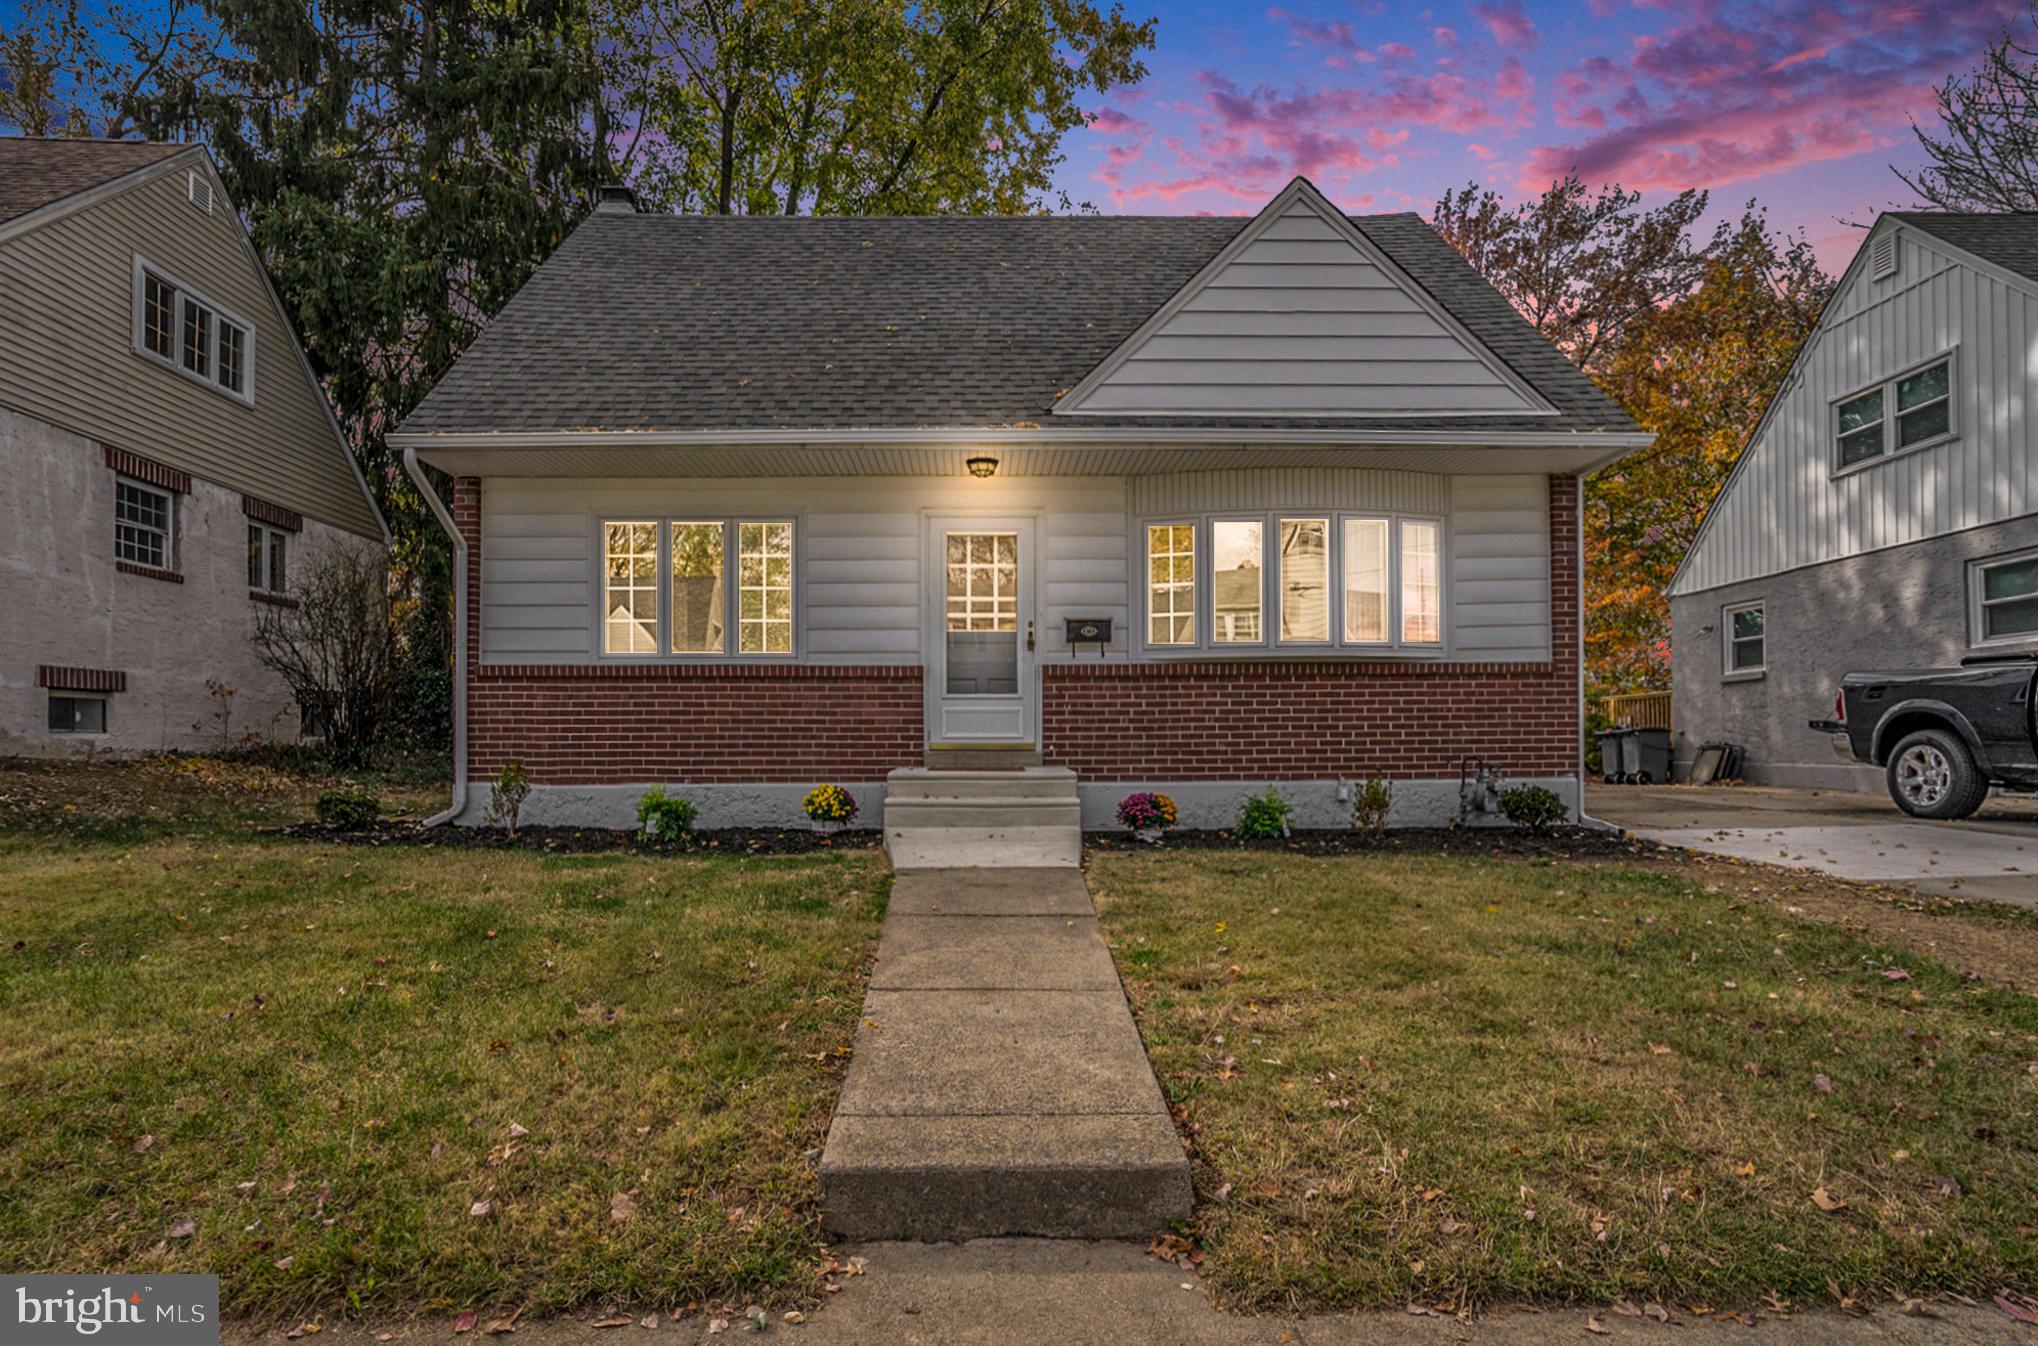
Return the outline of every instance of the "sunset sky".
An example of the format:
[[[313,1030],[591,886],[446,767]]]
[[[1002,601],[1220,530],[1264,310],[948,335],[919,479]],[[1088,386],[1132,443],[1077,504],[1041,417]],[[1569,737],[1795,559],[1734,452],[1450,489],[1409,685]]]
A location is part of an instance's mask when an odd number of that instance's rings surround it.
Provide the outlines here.
[[[1112,213],[1238,212],[1255,209],[1293,175],[1305,174],[1350,211],[1416,209],[1427,216],[1440,191],[1472,180],[1518,198],[1574,166],[1589,183],[1618,182],[1658,200],[1685,187],[1710,188],[1716,213],[1759,198],[1778,223],[1806,231],[1832,269],[1850,258],[1858,236],[1847,224],[1914,201],[1889,168],[1919,163],[1910,119],[1933,125],[1932,85],[1973,65],[1990,40],[2010,24],[2028,27],[2024,0],[1449,0],[1425,5],[1368,0],[1284,0],[1277,4],[1169,1],[1163,5],[1147,80],[1100,100],[1097,124],[1070,137],[1059,182],[1070,198]]]

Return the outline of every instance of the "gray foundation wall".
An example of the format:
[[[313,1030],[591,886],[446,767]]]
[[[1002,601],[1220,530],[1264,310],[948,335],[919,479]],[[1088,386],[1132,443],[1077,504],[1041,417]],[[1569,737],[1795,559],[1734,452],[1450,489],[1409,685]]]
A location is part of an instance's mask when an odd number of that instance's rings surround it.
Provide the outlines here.
[[[1084,829],[1115,830],[1117,805],[1129,794],[1143,790],[1165,792],[1176,800],[1182,828],[1229,829],[1246,797],[1264,790],[1266,782],[1089,782],[1078,785]],[[800,802],[811,786],[792,782],[748,785],[666,784],[667,791],[697,804],[700,828],[762,827],[791,828],[807,826]],[[533,787],[519,819],[524,824],[620,829],[636,827],[636,804],[650,783],[621,785]],[[1446,826],[1458,818],[1459,788],[1457,780],[1403,780],[1394,782],[1390,827]],[[1340,829],[1350,826],[1351,801],[1339,793],[1352,783],[1313,780],[1272,782],[1295,807],[1293,826],[1299,829]],[[882,782],[843,782],[860,804],[855,828],[882,828],[885,788]],[[465,808],[455,822],[471,826],[485,825],[490,792],[487,782],[470,783]],[[1507,785],[1539,784],[1557,793],[1577,817],[1580,790],[1574,777],[1509,780]],[[1501,822],[1496,814],[1472,822]]]
[[[1882,790],[1882,772],[1835,754],[1830,739],[1807,728],[1807,720],[1831,718],[1840,679],[1847,671],[1952,665],[1973,652],[1967,587],[1969,562],[2038,546],[2038,514],[2020,519],[1675,598],[1671,602],[1673,658],[1673,752],[1677,777],[1684,778],[1701,743],[1724,740],[1744,747],[1746,776],[1754,783],[1815,788]],[[1766,669],[1759,676],[1725,676],[1721,630],[1724,607],[1757,600],[1765,603]]]

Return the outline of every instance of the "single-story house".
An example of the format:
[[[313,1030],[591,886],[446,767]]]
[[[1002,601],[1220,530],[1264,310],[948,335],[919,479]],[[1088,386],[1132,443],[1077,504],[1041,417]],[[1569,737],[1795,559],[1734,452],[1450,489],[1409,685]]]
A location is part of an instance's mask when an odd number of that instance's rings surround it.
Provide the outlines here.
[[[259,612],[294,603],[294,581],[322,548],[352,539],[380,549],[388,539],[374,501],[236,210],[204,150],[196,145],[0,137],[0,460],[0,754],[59,755],[219,748],[252,737],[291,740],[300,733],[300,708],[283,680],[257,662],[251,639]]]
[[[495,773],[516,758],[533,782],[527,819],[626,826],[648,785],[684,791],[710,826],[791,822],[814,782],[847,784],[876,821],[890,775],[959,761],[1063,768],[1084,824],[1105,826],[1128,791],[1166,789],[1190,825],[1229,826],[1246,795],[1277,782],[1307,826],[1345,826],[1353,780],[1390,777],[1398,823],[1455,817],[1463,762],[1480,757],[1577,802],[1581,769],[1579,477],[1649,441],[1415,214],[1348,217],[1299,178],[1254,217],[698,218],[640,213],[618,188],[564,242],[392,438],[412,461],[450,474],[460,582],[456,816],[479,820]]]
[[[1840,679],[1850,671],[1955,665],[1972,656],[2038,652],[2038,269],[2038,215],[1895,212],[1877,219],[1708,515],[1669,589],[1673,637],[1674,754],[1680,779],[1703,743],[1728,741],[1743,748],[1746,776],[1759,783],[1882,790],[1883,771],[1841,758],[1808,721],[1833,718]]]

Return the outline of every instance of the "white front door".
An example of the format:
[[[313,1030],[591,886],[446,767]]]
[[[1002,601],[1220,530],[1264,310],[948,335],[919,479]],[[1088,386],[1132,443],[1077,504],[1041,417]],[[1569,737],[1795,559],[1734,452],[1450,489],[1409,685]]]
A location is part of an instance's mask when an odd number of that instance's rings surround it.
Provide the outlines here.
[[[1035,731],[1034,529],[1031,518],[934,517],[928,521],[925,636],[928,655],[928,736],[930,743],[1032,743]]]

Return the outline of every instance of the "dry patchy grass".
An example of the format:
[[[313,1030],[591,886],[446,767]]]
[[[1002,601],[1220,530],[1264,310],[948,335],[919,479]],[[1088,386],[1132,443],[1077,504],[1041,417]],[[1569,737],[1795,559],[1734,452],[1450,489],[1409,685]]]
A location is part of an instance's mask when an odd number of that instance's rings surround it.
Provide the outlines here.
[[[372,851],[200,833],[131,845],[20,833],[0,837],[0,1265],[22,1270],[215,1271],[229,1313],[273,1320],[315,1309],[370,1313],[625,1303],[669,1309],[697,1301],[784,1300],[809,1293],[818,1246],[813,1148],[829,1120],[889,881],[872,855],[760,860],[488,855],[400,847]]]
[[[1622,867],[1415,856],[1328,858],[1207,853],[1098,856],[1091,883],[1159,1074],[1197,1148],[1198,1224],[1211,1272],[1231,1301],[1264,1308],[1660,1297],[1715,1307],[1885,1292],[1979,1291],[2038,1281],[2038,1002],[1895,946],[1668,873]]]

